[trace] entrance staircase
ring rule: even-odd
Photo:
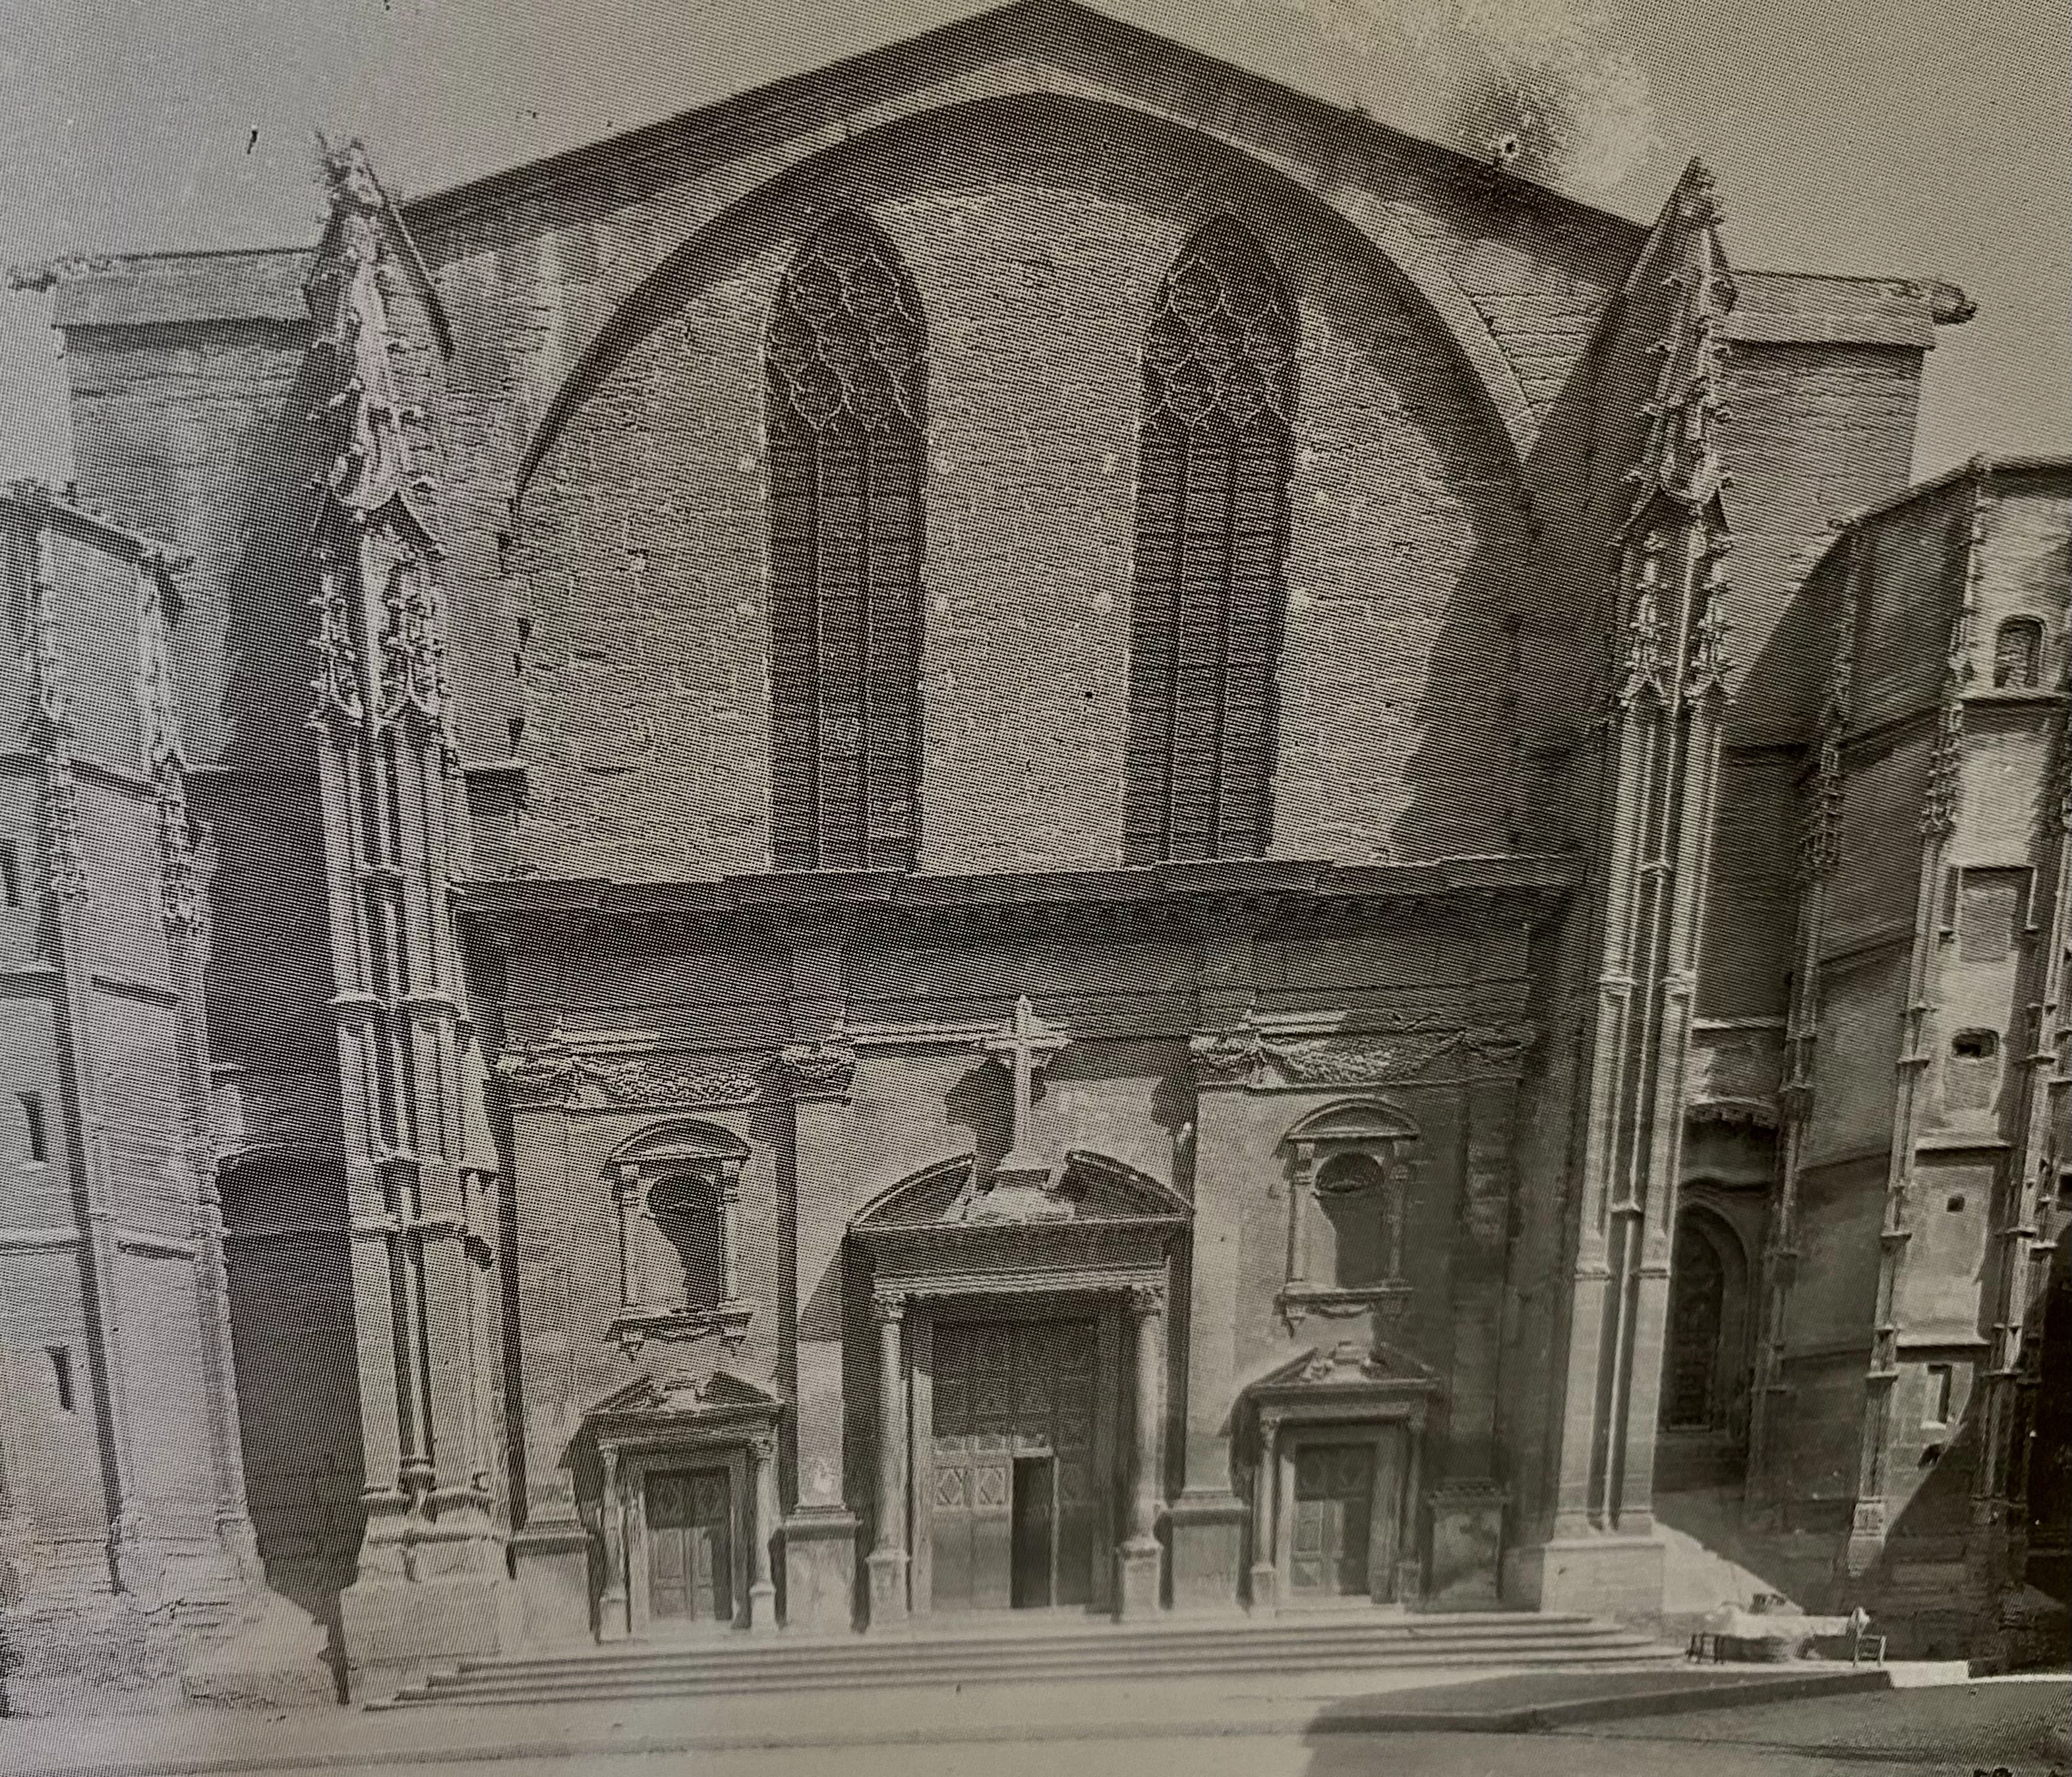
[[[1364,1611],[1289,1613],[1270,1621],[1210,1622],[1179,1619],[1128,1625],[1079,1617],[1007,1624],[971,1619],[952,1630],[938,1623],[848,1636],[739,1634],[471,1661],[405,1689],[381,1707],[629,1701],[896,1687],[1145,1681],[1159,1679],[1453,1670],[1605,1670],[1680,1666],[1683,1652],[1617,1624],[1579,1615],[1507,1612],[1418,1615]]]

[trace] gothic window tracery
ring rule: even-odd
[[[1294,303],[1270,256],[1240,224],[1226,216],[1194,236],[1160,286],[1146,336],[1131,639],[1130,710],[1124,839],[1125,862],[1263,855],[1270,839],[1276,674],[1285,623],[1285,572],[1299,328]]]
[[[825,220],[780,277],[765,343],[770,543],[773,861],[779,870],[913,868],[918,851],[920,605],[926,451],[926,325],[919,295],[895,250],[864,216],[844,211]]]

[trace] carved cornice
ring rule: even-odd
[[[1252,1090],[1379,1084],[1414,1078],[1449,1056],[1496,1073],[1514,1071],[1537,1037],[1536,1028],[1528,1022],[1466,1025],[1455,1014],[1404,1012],[1388,1016],[1363,1030],[1318,1036],[1272,1035],[1254,1023],[1194,1035],[1189,1048],[1200,1085],[1242,1085]]]
[[[1778,1103],[1767,1099],[1724,1098],[1694,1100],[1687,1107],[1688,1120],[1693,1125],[1747,1128],[1765,1131],[1776,1130],[1781,1119]]]

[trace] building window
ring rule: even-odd
[[[770,536],[772,857],[779,870],[912,868],[918,854],[920,590],[924,538],[926,334],[920,299],[896,252],[865,217],[846,212],[825,221],[794,259],[779,283],[765,347]]]
[[[1955,1366],[1947,1364],[1934,1364],[1926,1366],[1926,1391],[1922,1425],[1935,1428],[1947,1426],[1951,1422],[1954,1401]]]
[[[70,1348],[64,1344],[47,1348],[51,1368],[57,1403],[61,1412],[69,1414],[76,1411],[76,1399]]]
[[[18,1095],[27,1134],[29,1159],[33,1163],[46,1163],[49,1158],[47,1125],[43,1106],[39,1094],[28,1093]]]
[[[1318,1168],[1314,1189],[1333,1248],[1326,1271],[1330,1282],[1338,1289],[1357,1290],[1376,1284],[1396,1274],[1395,1255],[1389,1251],[1388,1201],[1383,1168],[1371,1154],[1349,1152],[1335,1155]]]
[[[1946,1073],[1946,1097],[1950,1110],[1979,1111],[1992,1109],[2000,1083],[1999,1033],[1991,1029],[1970,1029],[1957,1032],[1951,1039],[1950,1062]]]
[[[22,905],[19,858],[14,841],[0,842],[0,895],[4,895],[5,905],[10,909],[18,909]]]
[[[648,1211],[655,1225],[673,1248],[683,1274],[680,1297],[672,1306],[693,1313],[718,1308],[729,1298],[725,1266],[722,1195],[718,1180],[680,1176],[656,1182],[648,1192]]]
[[[2017,618],[2002,623],[1996,637],[1993,683],[1996,688],[2033,689],[2039,684],[2044,634],[2042,622],[2033,618]]]
[[[1285,566],[1299,332],[1294,303],[1271,258],[1242,226],[1227,217],[1209,224],[1190,241],[1160,286],[1143,351],[1144,389],[1133,602],[1124,861],[1262,856],[1269,844],[1275,742],[1275,683],[1285,626]]]

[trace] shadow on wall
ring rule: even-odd
[[[364,1523],[362,1445],[346,1181],[341,1168],[319,1155],[260,1154],[230,1165],[221,1177],[234,1362],[249,1508],[269,1587],[326,1627],[330,1662],[344,1699],[338,1594],[353,1581]]]

